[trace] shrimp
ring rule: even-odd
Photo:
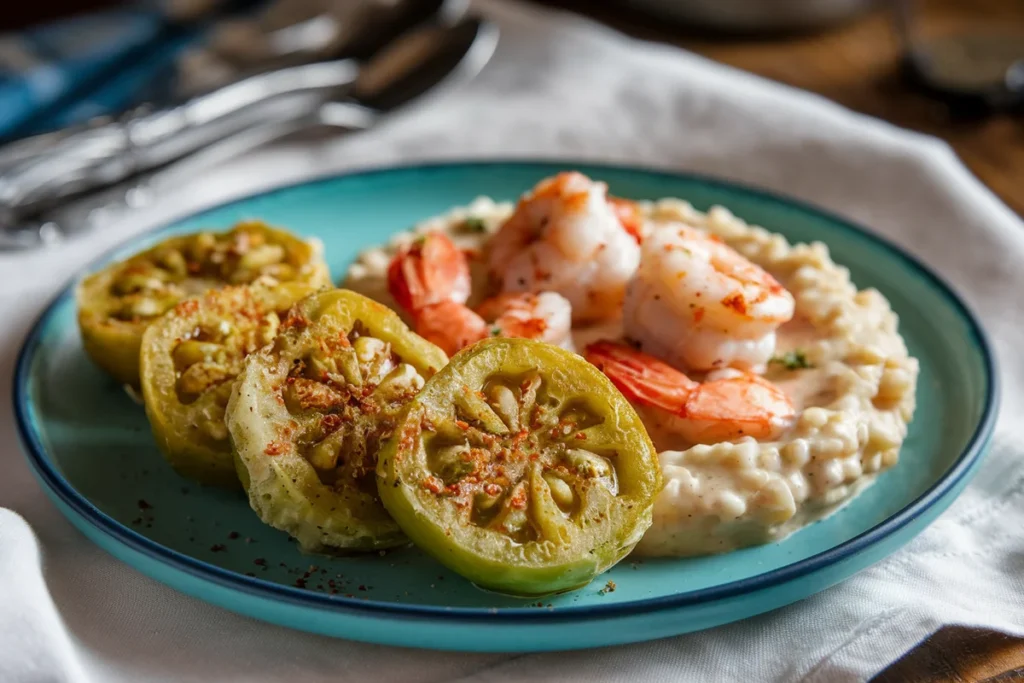
[[[542,292],[538,294],[502,294],[481,303],[477,311],[484,319],[493,320],[491,333],[499,336],[534,339],[573,350],[571,331],[572,307],[566,298],[554,292]]]
[[[425,307],[447,301],[464,304],[471,294],[471,280],[469,263],[464,253],[443,232],[430,232],[399,249],[389,265],[387,273],[388,289],[399,306],[412,314]]]
[[[572,311],[569,302],[563,297],[553,292],[543,292],[539,294],[503,294],[483,302],[476,311],[464,305],[451,301],[446,301],[423,308],[415,316],[416,332],[452,355],[462,348],[488,337],[497,336],[533,339],[574,350],[571,334]]]
[[[632,403],[648,408],[646,412],[662,431],[667,431],[691,444],[709,444],[749,437],[762,441],[776,439],[794,422],[795,410],[789,399],[781,389],[758,375],[733,369],[719,370],[708,374],[703,382],[696,382],[683,373],[651,356],[626,345],[608,341],[598,341],[585,348],[585,358],[600,369]]]
[[[606,184],[593,181],[578,172],[564,172],[541,182],[520,200],[514,212],[490,241],[488,263],[491,273],[504,292],[556,292],[569,300],[575,323],[587,323],[619,316],[627,283],[638,266],[640,258],[638,241],[624,226],[620,213],[638,219],[635,209],[622,202],[619,210],[608,201]],[[635,221],[630,223],[630,229],[640,232]]]
[[[777,328],[792,318],[795,304],[792,295],[768,273],[714,236],[682,224],[663,227],[646,237],[643,243],[640,266],[628,287],[623,308],[623,324],[626,336],[641,348],[673,366],[690,370],[708,370],[726,367],[761,371],[774,352]]]
[[[414,328],[417,334],[444,350],[447,355],[452,356],[461,349],[489,336],[488,326],[483,318],[470,308],[463,304],[448,300],[427,306],[417,311],[414,316]]]
[[[617,197],[608,196],[608,201],[610,205],[615,212],[626,232],[631,235],[638,245],[642,243],[643,235],[643,218],[639,206],[634,201]]]
[[[571,334],[572,307],[566,299],[554,292],[503,294],[484,301],[476,311],[465,305],[472,289],[468,259],[443,232],[432,232],[404,247],[393,257],[388,269],[388,288],[396,302],[412,316],[417,333],[439,346],[450,355],[467,346],[489,336],[501,336],[535,339],[573,350]]]

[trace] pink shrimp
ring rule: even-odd
[[[585,349],[585,358],[604,372],[628,400],[656,412],[659,422],[691,444],[731,441],[746,437],[762,440],[776,439],[792,424],[795,414],[793,405],[781,389],[758,375],[737,370],[725,370],[712,373],[702,382],[696,382],[681,372],[654,357],[623,344],[600,340]]]
[[[623,200],[609,201],[606,183],[595,182],[578,172],[565,172],[542,181],[520,200],[515,210],[490,241],[488,259],[490,271],[504,292],[557,292],[570,301],[575,321],[585,323],[619,316],[627,283],[639,264],[640,256],[637,236],[641,227],[640,215],[635,206]]]
[[[471,290],[470,267],[465,255],[443,232],[430,232],[399,249],[389,265],[387,274],[389,290],[397,304],[412,314],[425,307],[447,301],[463,304],[468,300]]]
[[[777,328],[792,318],[795,304],[792,295],[770,274],[724,243],[721,239],[689,226],[680,224],[662,226],[646,237],[642,246],[640,266],[627,288],[622,317],[626,335],[646,351],[677,367],[700,371],[731,367],[757,372],[763,368],[774,352]]]
[[[415,316],[416,332],[452,355],[462,348],[488,337],[497,336],[534,339],[572,349],[571,326],[571,306],[563,297],[551,291],[538,294],[504,294],[485,301],[475,311],[464,305],[448,300],[419,310]]]

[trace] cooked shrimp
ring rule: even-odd
[[[615,212],[626,232],[630,234],[638,244],[642,244],[643,234],[643,219],[639,206],[634,201],[617,197],[608,196],[608,201]]]
[[[462,348],[490,336],[497,336],[534,339],[573,350],[571,331],[572,310],[570,304],[564,297],[552,292],[543,292],[539,294],[503,294],[483,302],[476,312],[464,305],[448,301],[425,307],[415,315],[416,332],[452,355]]]
[[[626,285],[639,264],[639,247],[635,238],[625,229],[617,211],[608,201],[606,183],[595,182],[578,172],[565,172],[541,182],[520,200],[515,211],[490,241],[488,262],[490,269],[504,292],[557,292],[570,301],[575,322],[590,322],[619,316]]]
[[[485,319],[493,321],[491,333],[498,336],[534,339],[573,350],[571,331],[572,307],[566,298],[554,292],[542,292],[538,294],[502,294],[483,302],[476,311]]]
[[[463,304],[468,300],[471,290],[470,266],[465,255],[443,232],[430,232],[399,249],[389,265],[387,275],[389,291],[399,306],[413,314],[424,307],[447,301]]]
[[[762,369],[774,352],[776,329],[794,316],[794,300],[791,294],[768,273],[717,238],[689,226],[680,224],[662,227],[645,238],[639,267],[627,290],[623,311],[623,324],[626,336],[646,351],[676,367],[692,370],[706,370],[729,367],[758,371]]]
[[[585,358],[602,370],[623,394],[633,403],[650,409],[644,414],[651,415],[659,431],[669,431],[690,444],[709,444],[749,437],[759,440],[774,440],[793,423],[795,411],[786,394],[772,383],[757,375],[733,369],[720,370],[708,374],[703,382],[696,382],[681,372],[649,355],[625,345],[601,340],[588,346],[585,351]]]
[[[485,320],[473,310],[463,304],[449,300],[430,305],[418,310],[414,316],[414,328],[418,334],[439,347],[450,357],[461,349],[489,336],[488,327]]]

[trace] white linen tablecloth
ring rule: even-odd
[[[503,32],[497,55],[478,80],[395,117],[375,131],[314,146],[293,144],[262,150],[174,192],[157,206],[53,250],[0,256],[0,384],[9,388],[15,353],[31,321],[70,275],[100,252],[150,225],[233,196],[335,169],[448,157],[559,157],[625,162],[698,171],[759,185],[809,200],[875,229],[917,255],[945,276],[980,313],[999,350],[1003,383],[1003,414],[988,461],[960,499],[932,527],[895,556],[808,600],[737,624],[661,641],[584,652],[525,655],[437,653],[366,645],[301,633],[247,619],[183,595],[123,565],[84,539],[52,506],[29,473],[16,441],[8,388],[0,392],[0,682],[54,681],[490,681],[854,681],[867,679],[943,624],[980,625],[1024,636],[1024,434],[1021,350],[1024,346],[1024,224],[969,174],[945,144],[854,114],[811,94],[793,91],[674,49],[640,43],[578,18],[484,0],[476,5],[499,21]]]

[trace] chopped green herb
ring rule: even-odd
[[[482,218],[474,217],[467,217],[464,222],[464,225],[467,230],[473,232],[481,233],[486,231],[486,225]]]
[[[417,246],[422,246],[425,242],[426,239],[426,235],[419,235],[421,236],[417,236],[413,241],[413,244]]]
[[[798,349],[789,351],[782,355],[771,358],[769,364],[779,364],[783,366],[788,370],[805,369],[814,367],[807,359],[805,353]]]
[[[500,336],[501,332],[501,328],[496,326],[495,326],[490,329],[490,332],[491,336],[495,337]]]

